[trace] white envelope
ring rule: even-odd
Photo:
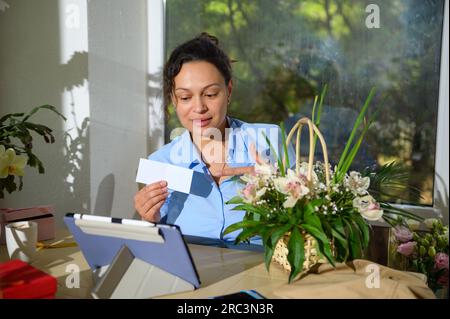
[[[193,170],[188,169],[173,165],[156,161],[145,159],[140,159],[138,170],[136,178],[136,182],[146,184],[150,184],[162,180],[167,181],[169,189],[189,194],[190,192],[193,175]]]

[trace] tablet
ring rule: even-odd
[[[172,275],[177,282],[181,281],[190,284],[194,289],[200,287],[200,280],[191,255],[178,225],[157,224],[139,220],[115,218],[85,214],[67,213],[64,220],[90,267],[100,278],[111,269],[110,265],[120,256],[131,256],[142,264],[146,263],[152,267],[145,270],[145,276],[150,277],[149,273],[159,273],[158,278],[162,278],[161,273]],[[135,278],[142,285],[143,279]],[[140,287],[141,291],[146,287]]]

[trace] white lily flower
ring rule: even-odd
[[[241,192],[241,194],[245,203],[254,204],[264,195],[267,189],[266,187],[265,187],[258,189],[258,185],[253,183],[248,183]]]
[[[288,169],[286,177],[279,177],[274,180],[274,185],[277,191],[278,191],[288,196],[283,204],[284,207],[287,208],[295,206],[296,202],[304,196],[309,193],[309,189],[306,185],[306,177],[296,175],[294,171],[290,169]]]
[[[380,206],[371,195],[365,195],[367,196],[360,197],[356,197],[353,201],[353,207],[357,209],[358,209],[363,218],[372,221],[380,220],[383,214],[383,210],[380,207]]]
[[[361,173],[354,171],[353,171],[349,173],[351,174],[345,176],[344,182],[344,186],[349,189],[354,194],[358,196],[359,195],[363,195],[367,194],[367,189],[369,188],[370,184],[370,178],[368,177],[361,177]]]

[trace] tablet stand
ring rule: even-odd
[[[150,298],[180,292],[194,290],[195,288],[192,284],[149,263],[135,257],[125,244],[118,252],[104,274],[100,278],[98,282],[91,293],[92,297],[96,299],[125,299]]]

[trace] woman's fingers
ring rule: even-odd
[[[146,186],[137,193],[134,198],[135,208],[140,215],[146,220],[150,221],[155,222],[159,221],[159,210],[164,203],[169,194],[166,181],[161,181],[150,184]]]
[[[219,176],[232,176],[246,174],[253,174],[255,171],[254,166],[248,166],[244,167],[238,167],[234,168],[230,167],[223,168],[219,174]],[[257,153],[256,148],[254,143],[251,143],[249,149],[251,155],[257,164],[263,164],[264,162],[260,155]]]
[[[224,168],[221,172],[221,176],[230,176],[246,174],[253,174],[255,171],[254,166],[248,166],[244,167],[232,167]]]
[[[264,162],[259,154],[257,153],[256,148],[254,143],[251,143],[250,146],[250,153],[253,158],[257,164],[263,164]]]

